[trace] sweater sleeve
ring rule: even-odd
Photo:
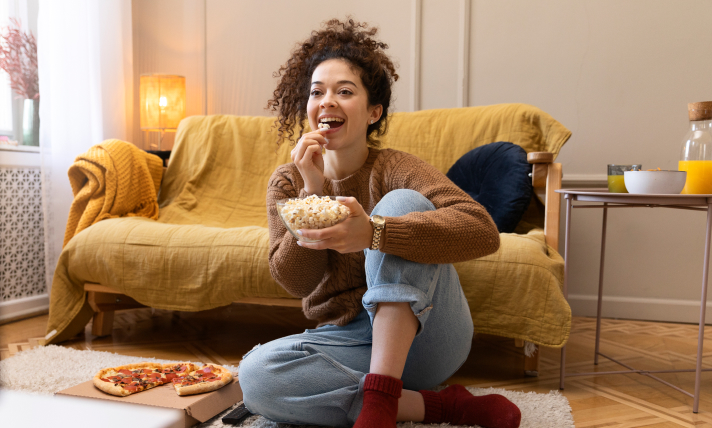
[[[288,292],[296,297],[305,297],[311,294],[325,276],[328,258],[327,250],[316,250],[304,248],[297,245],[297,241],[284,225],[279,217],[275,202],[281,199],[302,196],[303,190],[299,183],[301,179],[298,172],[289,165],[281,165],[272,175],[268,183],[267,196],[267,207],[269,231],[269,266],[272,277]]]
[[[438,170],[415,156],[402,152],[394,151],[383,163],[382,194],[397,189],[409,189],[417,191],[431,201],[436,208],[436,211],[415,212],[399,217],[386,217],[386,224],[380,246],[380,250],[418,263],[455,263],[486,256],[497,251],[500,243],[499,234],[494,222],[483,206],[475,201]]]

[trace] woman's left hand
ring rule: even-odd
[[[322,249],[332,249],[341,253],[348,253],[361,251],[371,246],[373,234],[373,229],[370,223],[369,217],[361,206],[354,197],[337,197],[337,200],[348,207],[350,211],[349,218],[334,226],[322,229],[301,229],[298,233],[309,239],[320,240],[320,242],[309,243],[301,241],[296,242],[301,246],[305,248],[321,250]]]

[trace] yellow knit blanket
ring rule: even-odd
[[[157,195],[163,173],[162,160],[157,156],[144,152],[132,144],[121,140],[111,139],[94,146],[85,153],[76,158],[68,173],[74,197],[70,210],[63,245],[64,246],[79,232],[99,221],[110,218],[140,216],[154,219],[158,218],[159,207],[157,201]]]

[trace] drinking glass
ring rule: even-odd
[[[626,165],[608,164],[608,189],[610,193],[628,193],[628,192],[625,186],[624,177],[624,171],[639,171],[642,169],[642,165],[638,164],[630,165]]]

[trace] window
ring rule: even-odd
[[[0,138],[17,141],[21,144],[22,134],[22,127],[23,101],[10,87],[10,80],[8,75],[4,71],[0,70]],[[10,24],[10,18],[19,18],[23,31],[32,33],[37,39],[37,19],[39,4],[39,0],[0,0],[0,26],[4,27]],[[0,140],[0,149],[4,146]]]

